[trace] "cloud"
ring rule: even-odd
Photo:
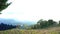
[[[60,0],[14,0],[12,4],[6,9],[2,12],[4,14],[0,15],[1,19],[2,17],[5,18],[11,18],[21,20],[25,20],[34,21],[38,21],[40,19],[47,19],[45,20],[49,19],[53,19],[58,20],[60,19],[60,14],[59,16],[60,12],[60,4],[59,6],[60,1],[59,3]]]

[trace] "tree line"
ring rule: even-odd
[[[6,30],[16,28],[16,25],[12,25],[1,23],[0,26],[0,30]]]
[[[37,24],[31,26],[31,29],[41,29],[45,28],[54,27],[60,26],[60,21],[58,22],[55,21],[51,19],[47,20],[44,20],[42,19],[38,21]]]

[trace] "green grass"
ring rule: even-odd
[[[38,30],[40,29],[35,30],[31,29],[33,30],[26,30],[14,29],[4,31],[0,31],[0,34],[60,34],[60,27],[53,27],[55,28],[44,29]]]

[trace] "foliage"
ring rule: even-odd
[[[60,25],[60,20],[59,22],[59,27]]]
[[[1,12],[1,11],[7,8],[11,3],[7,3],[8,0],[0,0],[0,14]]]
[[[6,24],[2,23],[0,25],[0,30],[6,30],[16,28],[16,26]]]
[[[30,28],[35,29],[40,29],[44,28],[53,27],[58,25],[57,22],[56,22],[51,19],[47,20],[49,21],[45,20],[42,19],[38,21],[37,24],[34,25]]]

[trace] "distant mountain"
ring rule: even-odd
[[[13,25],[24,24],[16,20],[12,19],[8,19],[0,18],[0,23],[11,24]]]
[[[14,19],[10,19],[0,18],[0,23],[10,24],[15,25],[22,25],[24,24],[31,25],[36,23],[29,21],[19,21]]]
[[[29,25],[37,24],[35,22],[29,21],[22,21],[22,23]]]

